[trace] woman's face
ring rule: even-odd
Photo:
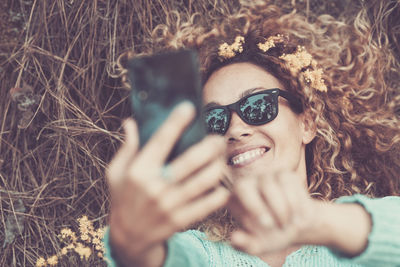
[[[280,169],[295,171],[306,184],[305,145],[312,141],[314,134],[313,127],[309,127],[310,121],[305,120],[302,114],[298,115],[292,111],[286,99],[279,97],[279,111],[277,117],[272,121],[264,125],[256,126],[247,124],[233,111],[230,124],[225,136],[227,148],[225,161],[229,170],[228,176],[233,180],[240,178],[267,174]],[[271,74],[260,67],[250,63],[236,63],[224,67],[213,73],[205,84],[203,94],[205,104],[227,105],[235,102],[247,94],[273,88],[285,89],[281,82]]]

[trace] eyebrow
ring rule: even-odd
[[[255,92],[256,91],[261,90],[261,89],[265,90],[267,88],[261,87],[257,87],[255,88],[251,88],[246,90],[239,95],[239,99],[241,99]],[[207,109],[212,107],[221,106],[221,104],[217,102],[210,102],[203,106],[203,109]]]

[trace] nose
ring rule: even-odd
[[[252,126],[246,123],[240,118],[236,112],[232,112],[230,123],[228,130],[225,135],[226,139],[227,138],[228,142],[233,142],[241,140],[244,138],[248,137],[253,135],[253,130]]]

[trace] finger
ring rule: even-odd
[[[127,243],[126,242],[127,236],[124,232],[120,227],[117,220],[112,219],[113,214],[110,214],[110,233],[109,235],[110,243],[114,245],[114,246],[118,246],[121,244]]]
[[[131,204],[136,206],[138,209],[142,208],[146,209],[148,207],[153,205],[157,206],[163,196],[164,192],[168,189],[168,184],[166,183],[156,175],[157,171],[151,170],[147,168],[139,166],[135,163],[136,164],[132,165],[128,171],[128,178],[124,186],[124,195],[121,194],[121,198],[130,199],[130,198],[134,199],[134,203],[132,202]]]
[[[125,141],[115,155],[113,159],[110,163],[108,168],[106,172],[111,189],[115,188],[124,178],[126,174],[128,167],[132,161],[137,152],[138,148],[139,140],[138,142],[137,126],[134,120],[129,118],[123,122],[123,126],[125,134]]]
[[[291,210],[287,198],[286,191],[282,189],[282,185],[276,180],[280,178],[274,177],[275,178],[268,177],[268,179],[260,179],[260,186],[259,186],[262,197],[264,201],[268,206],[271,213],[280,228],[284,228],[288,224],[291,219]]]
[[[211,164],[195,174],[195,175],[181,184],[172,184],[172,188],[167,194],[166,200],[167,199],[166,203],[171,209],[185,204],[190,201],[204,194],[208,191],[218,186],[223,177],[222,165],[221,162],[216,161],[211,163]]]
[[[234,184],[233,179],[227,175],[226,174],[226,167],[223,174],[223,179],[221,180],[221,184],[231,192],[233,192]]]
[[[253,235],[241,230],[236,230],[236,231],[232,233],[231,240],[231,242],[232,246],[236,248],[249,254],[256,255],[260,255],[260,254],[264,249],[265,251],[265,246],[262,246],[262,244],[260,244],[260,239],[256,237]]]
[[[223,138],[213,135],[215,136],[209,136],[207,137],[199,143],[191,147],[180,156],[169,164],[170,171],[173,173],[175,182],[179,182],[195,172],[199,169],[212,161],[219,161],[218,156],[220,156],[224,153],[226,146]],[[222,168],[222,159],[221,161],[220,168]]]
[[[267,205],[264,202],[259,192],[257,179],[246,179],[237,181],[234,187],[234,191],[235,195],[238,199],[243,207],[249,215],[251,220],[260,224],[264,227],[274,227],[275,223],[271,216],[270,212]],[[250,231],[253,229],[246,229]]]
[[[144,164],[148,165],[148,162],[153,162],[157,166],[162,166],[176,142],[190,123],[195,116],[195,110],[193,104],[188,101],[185,101],[177,106],[171,113],[164,123],[160,127],[154,134],[143,148],[138,159],[138,164]]]
[[[136,122],[131,118],[126,118],[128,119],[124,120],[122,125],[124,130],[125,134],[127,149],[133,149],[132,154],[136,153],[138,149],[139,141],[138,135],[137,126]]]
[[[282,189],[285,193],[284,194],[286,197],[287,202],[292,215],[291,218],[292,222],[297,213],[302,213],[302,207],[308,199],[308,193],[306,187],[301,183],[299,177],[295,173],[291,172],[283,172],[280,174],[281,178],[277,180],[280,184]]]
[[[292,211],[292,215],[291,220],[292,224],[295,224],[298,229],[304,226],[303,224],[309,219],[309,215],[313,213],[314,209],[309,207],[312,205],[312,200],[310,196],[306,185],[306,181],[303,181],[296,176],[296,174],[292,172],[288,172],[283,175],[279,181],[282,185],[282,189],[286,191],[287,200]]]
[[[258,231],[262,231],[266,229],[271,230],[275,224],[273,217],[268,213],[264,213],[260,212],[259,216],[256,216],[249,214],[247,209],[243,205],[241,201],[234,195],[230,199],[227,205],[229,210],[232,215],[240,224],[243,229],[249,232],[255,233]]]
[[[176,210],[172,216],[174,222],[172,230],[177,231],[182,229],[195,222],[203,219],[207,216],[213,212],[226,205],[230,195],[229,191],[224,188],[220,186],[211,192],[204,196],[193,201],[189,204]]]
[[[245,220],[250,216],[247,216],[247,212],[243,207],[243,206],[240,201],[239,201],[235,195],[231,195],[231,196],[228,202],[227,207],[231,215],[235,218],[238,223],[242,226],[246,225],[245,229],[249,228],[251,224],[247,222],[250,221],[252,222],[255,219],[251,218],[250,220]]]
[[[263,234],[255,234],[246,232],[242,230],[237,230],[232,233],[231,238],[231,242],[232,246],[238,249],[254,255],[260,256],[269,253],[279,251],[283,251],[281,250],[296,244],[292,242],[295,234],[294,230],[289,228],[283,232],[281,230],[277,231],[273,231],[269,233]]]

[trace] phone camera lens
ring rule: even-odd
[[[142,101],[146,100],[148,98],[148,94],[147,92],[142,90],[143,91],[139,91],[138,94],[138,98]]]

